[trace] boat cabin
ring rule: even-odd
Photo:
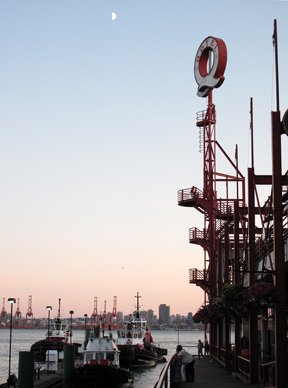
[[[114,365],[119,366],[119,351],[111,335],[108,337],[91,337],[88,342],[86,350],[84,352],[84,365],[89,364]]]
[[[47,334],[47,340],[49,336],[50,341],[51,340],[56,340],[61,341],[67,343],[70,336],[70,325],[62,322],[62,320],[58,318],[55,319],[55,320],[50,323],[50,326],[49,331]]]
[[[87,364],[91,364],[112,365],[119,365],[119,352],[113,352],[105,351],[107,352],[98,351],[100,352],[94,351],[88,351],[84,353],[84,365]]]

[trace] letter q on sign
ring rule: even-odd
[[[227,51],[226,46],[223,40],[209,36],[202,42],[197,52],[194,65],[194,71],[195,79],[198,85],[197,95],[201,97],[206,97],[211,89],[220,87],[225,79],[223,75],[225,71],[227,60]]]

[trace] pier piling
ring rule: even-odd
[[[63,380],[64,386],[69,384],[73,382],[74,376],[74,370],[75,354],[74,345],[64,345],[64,353],[63,372]]]
[[[18,388],[33,388],[34,386],[34,353],[29,351],[21,351],[19,352],[18,373]]]

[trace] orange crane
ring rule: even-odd
[[[91,328],[98,326],[99,322],[98,321],[98,317],[97,306],[98,298],[96,297],[94,297],[94,307],[93,312],[91,316]]]
[[[20,305],[20,300],[21,299],[17,298],[17,308],[15,313],[14,326],[16,328],[21,328],[22,326],[22,313],[21,313],[19,305]]]
[[[114,330],[118,329],[118,318],[116,306],[117,306],[117,296],[114,296],[113,301],[113,308],[112,312],[110,316],[110,326],[112,330]]]
[[[1,311],[1,327],[6,327],[7,325],[7,313],[5,309],[5,298],[3,298],[3,307]]]
[[[29,295],[28,302],[28,310],[26,314],[26,320],[25,327],[28,328],[33,328],[33,320],[32,303],[32,295]]]

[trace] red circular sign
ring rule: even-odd
[[[224,41],[218,38],[211,37],[207,37],[201,44],[197,52],[194,65],[194,73],[196,81],[198,84],[198,90],[197,95],[201,97],[206,97],[208,94],[210,89],[217,88],[222,85],[225,79],[223,75],[225,71],[227,60],[227,50]]]

